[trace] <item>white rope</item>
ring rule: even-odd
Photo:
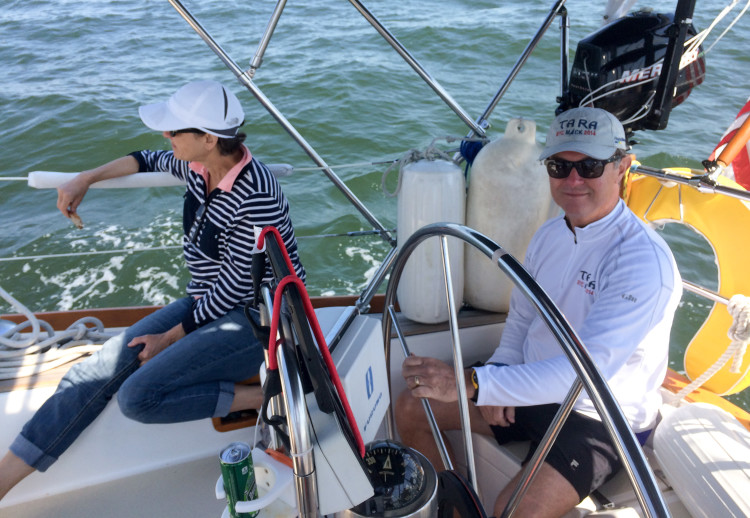
[[[748,345],[750,341],[750,298],[742,295],[736,295],[731,298],[727,308],[733,319],[733,323],[728,332],[729,337],[736,346],[737,351],[730,369],[731,373],[739,373],[741,368],[742,361]]]
[[[24,306],[0,286],[0,296],[5,300],[20,313],[24,315],[32,325],[32,334],[26,342],[21,342],[20,347],[25,347],[33,344],[38,340],[40,328],[39,322],[33,314]],[[12,346],[10,345],[16,342],[12,340],[8,340],[4,337],[9,334],[16,332],[19,326],[17,326],[0,336],[0,345]]]
[[[729,370],[732,373],[740,373],[741,366],[750,338],[750,297],[738,294],[732,297],[726,308],[734,320],[727,333],[731,341],[729,346],[719,359],[700,376],[687,385],[670,399],[670,403],[675,404],[702,385],[712,377],[732,359],[732,363]]]
[[[389,197],[396,197],[400,190],[402,182],[403,170],[407,165],[424,159],[433,161],[439,159],[448,161],[452,161],[452,157],[447,152],[437,148],[435,144],[439,140],[444,140],[449,143],[460,140],[465,140],[469,141],[478,140],[484,140],[486,139],[467,138],[463,138],[451,136],[446,136],[442,137],[435,137],[423,152],[416,149],[411,149],[404,153],[401,158],[395,161],[384,171],[381,181],[381,187],[385,195]],[[398,166],[398,182],[395,191],[389,192],[386,186],[386,181],[388,176],[395,166]]]
[[[403,170],[408,164],[416,162],[425,157],[421,152],[415,149],[413,149],[408,151],[399,159],[389,166],[384,172],[381,179],[381,187],[384,193],[388,197],[395,197],[400,192],[403,174]],[[389,192],[386,186],[387,177],[396,165],[398,165],[398,180],[396,189],[392,192]]]
[[[94,352],[100,348],[102,343],[114,335],[105,331],[101,321],[92,317],[85,317],[75,322],[64,331],[55,332],[47,322],[38,319],[24,306],[0,287],[0,295],[14,307],[18,312],[26,317],[26,321],[7,330],[0,335],[0,380],[11,380],[39,374]],[[19,332],[30,326],[33,332],[24,336]],[[41,327],[46,330],[46,339],[40,335]]]

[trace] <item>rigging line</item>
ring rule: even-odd
[[[91,255],[99,255],[114,254],[153,251],[182,249],[182,245],[173,245],[171,246],[149,247],[103,251],[76,252],[70,253],[53,254],[30,256],[21,256],[0,258],[0,262],[4,262],[45,259]],[[340,233],[319,234],[313,235],[297,236],[297,240],[339,237],[353,237],[373,235],[379,235],[379,230],[362,230]],[[396,228],[386,229],[390,232],[395,232]]]
[[[85,255],[100,255],[138,252],[145,251],[155,251],[162,250],[181,249],[182,245],[177,245],[173,246],[167,246],[127,249],[123,249],[104,251],[75,252],[71,253],[52,254],[31,256],[8,257],[0,258],[0,262],[6,262],[24,260],[30,260],[45,259],[67,257],[77,257]]]
[[[375,165],[380,165],[391,164],[396,162],[399,160],[395,159],[393,160],[389,160],[369,162],[354,163],[328,166],[330,168],[335,169],[339,169],[359,167]],[[321,170],[325,168],[316,166],[309,167],[294,167],[295,172],[300,171],[306,171]]]
[[[713,48],[726,34],[739,20],[743,16],[750,6],[750,0],[748,2],[736,17],[716,39],[710,46],[706,51],[707,52],[713,49]],[[737,2],[736,0],[731,5],[732,10]],[[728,9],[728,7],[724,9]]]

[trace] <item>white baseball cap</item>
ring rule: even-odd
[[[139,115],[146,126],[157,131],[173,131],[182,129],[195,128],[218,137],[231,138],[237,134],[239,128],[244,122],[244,112],[237,97],[219,82],[208,80],[191,82],[181,87],[165,102],[146,105],[139,107]]]
[[[612,156],[617,149],[627,150],[627,143],[623,126],[615,116],[603,109],[590,107],[578,107],[566,111],[557,116],[551,125],[547,134],[545,148],[538,159],[542,160],[561,152],[570,151],[581,153],[593,158],[603,160]]]

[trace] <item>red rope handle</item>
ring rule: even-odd
[[[261,241],[267,230],[275,234],[290,266],[291,274],[283,278],[279,283],[275,292],[269,342],[269,370],[278,370],[278,365],[276,355],[278,344],[276,338],[280,318],[282,293],[288,285],[293,284],[298,288],[304,307],[306,315],[337,393],[342,403],[348,421],[353,433],[360,457],[364,457],[365,451],[364,443],[334,363],[331,356],[308,294],[304,284],[291,267],[291,262],[279,234],[278,230],[273,227],[265,227],[257,241]]]

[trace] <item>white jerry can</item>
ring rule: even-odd
[[[403,169],[398,200],[398,233],[397,238],[399,247],[417,230],[428,224],[439,222],[464,223],[465,213],[465,179],[462,169],[452,162],[444,160],[428,160],[424,159],[406,165]],[[401,311],[407,318],[422,323],[436,323],[448,320],[448,306],[445,288],[440,242],[439,238],[431,238],[424,241],[414,250],[406,264],[399,283],[397,295]],[[448,244],[455,307],[460,307],[463,293],[464,257],[463,241],[449,237]]]
[[[548,176],[545,168],[538,158],[543,148],[535,142],[536,126],[534,121],[522,119],[510,119],[503,137],[484,146],[475,159],[471,169],[467,199],[466,225],[484,234],[513,255],[518,261],[523,261],[530,239],[542,223],[558,212],[550,194]],[[492,260],[470,247],[466,247],[465,282],[464,301],[477,309],[499,312],[508,312],[512,283]]]

